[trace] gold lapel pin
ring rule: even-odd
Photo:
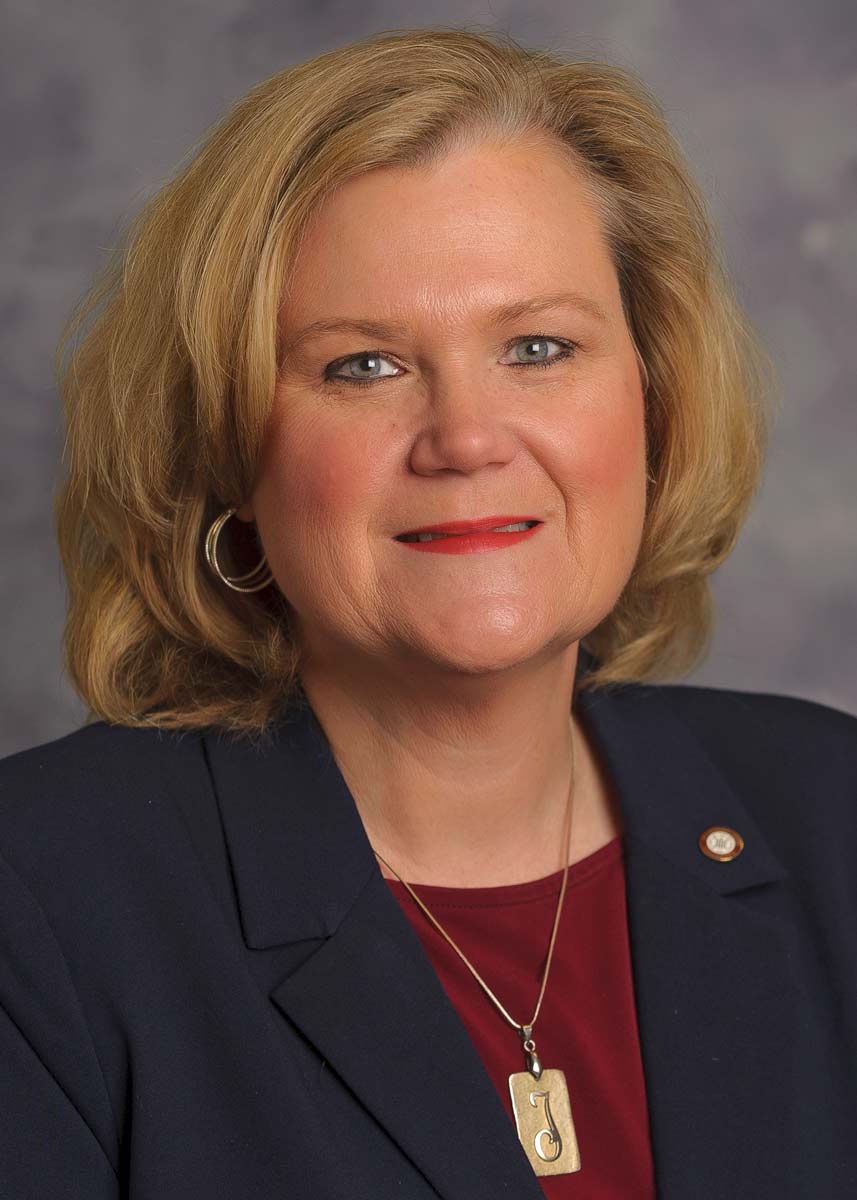
[[[716,861],[723,862],[731,861],[741,853],[744,847],[744,840],[736,830],[726,827],[715,826],[707,829],[701,834],[698,840],[699,847],[703,854]]]

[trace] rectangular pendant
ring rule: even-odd
[[[557,1069],[543,1069],[538,1080],[528,1071],[515,1073],[509,1076],[509,1084],[518,1137],[537,1176],[546,1176],[577,1172],[582,1168],[564,1072]]]

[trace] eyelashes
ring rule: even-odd
[[[348,386],[368,386],[381,380],[400,378],[398,374],[378,375],[368,378],[359,378],[354,376],[335,374],[344,366],[350,363],[368,359],[372,360],[381,359],[396,362],[391,356],[383,353],[379,350],[371,350],[337,359],[326,366],[324,373],[324,382],[333,385],[342,383]],[[506,351],[519,344],[552,343],[561,347],[561,351],[547,358],[503,364],[515,368],[536,368],[547,369],[571,358],[578,348],[578,344],[571,341],[542,334],[534,334],[513,339],[504,347]]]

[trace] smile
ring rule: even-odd
[[[451,533],[426,533],[401,535],[394,540],[412,550],[433,553],[458,554],[476,553],[506,548],[533,536],[537,529],[541,528],[541,522],[521,522],[513,525],[487,530],[459,534]]]

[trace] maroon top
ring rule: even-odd
[[[574,1174],[539,1177],[545,1195],[552,1198],[584,1196],[589,1200],[653,1200],[655,1193],[643,1073],[638,1038],[627,927],[623,841],[620,836],[569,868],[567,888],[546,993],[532,1034],[543,1066],[565,1071],[582,1168]],[[416,893],[459,946],[514,1020],[530,1021],[535,1008],[562,879],[562,870],[542,879],[508,886],[465,888],[413,885]],[[526,1069],[520,1037],[485,994],[457,954],[442,937],[398,880],[386,881],[414,927],[496,1087],[514,1128],[508,1076]]]

